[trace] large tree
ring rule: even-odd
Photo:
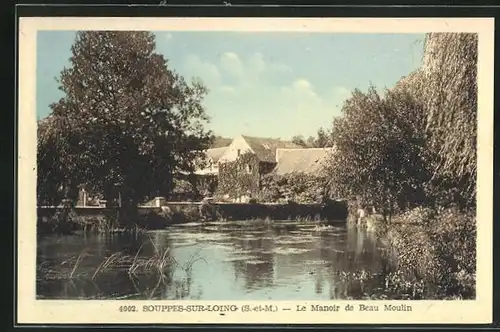
[[[428,116],[429,147],[434,150],[439,157],[434,164],[437,177],[452,177],[465,191],[471,201],[475,201],[475,191],[477,160],[477,70],[478,38],[477,34],[469,33],[431,33],[426,35],[424,50],[423,83],[414,84],[416,92],[420,94],[425,102]]]
[[[431,33],[426,35],[424,53],[423,66],[398,82],[395,89],[407,91],[423,104],[426,115],[426,141],[428,162],[433,171],[433,178],[429,188],[430,192],[437,196],[448,197],[445,201],[453,201],[463,207],[470,208],[475,207],[475,191],[477,162],[476,158],[477,148],[477,63],[478,40],[476,34],[460,33]]]
[[[37,134],[38,138],[37,143],[37,162],[38,166],[37,187],[37,200],[40,205],[56,205],[60,203],[63,198],[76,198],[76,193],[71,189],[70,180],[78,178],[78,168],[68,166],[76,163],[77,154],[72,153],[68,153],[73,134],[66,131],[65,128],[72,125],[68,123],[70,119],[52,115],[38,122]]]
[[[166,59],[155,51],[155,35],[149,32],[135,31],[86,31],[77,33],[70,60],[71,66],[62,70],[59,81],[64,97],[52,105],[52,116],[41,125],[47,127],[39,132],[45,137],[39,140],[39,167],[39,177],[46,182],[60,183],[73,188],[78,185],[85,185],[91,190],[104,193],[108,200],[115,198],[120,191],[124,205],[134,206],[138,200],[154,191],[164,194],[171,192],[175,174],[193,171],[193,162],[210,143],[212,136],[210,132],[205,130],[204,125],[208,120],[202,102],[207,90],[200,82],[187,83],[184,78],[169,67]],[[57,177],[50,177],[54,168],[58,170]]]
[[[395,207],[405,208],[407,204],[420,204],[425,198],[423,184],[429,180],[429,173],[424,160],[425,134],[425,114],[421,106],[408,92],[400,90],[388,91],[382,98],[379,94],[372,86],[366,94],[356,89],[345,103],[342,110],[343,116],[335,119],[333,129],[336,140],[336,151],[327,168],[331,189],[335,195],[360,197],[364,201],[383,208],[386,216],[390,216]]]

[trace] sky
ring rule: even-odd
[[[200,78],[210,90],[203,103],[211,119],[208,128],[218,135],[229,137],[244,135],[288,139],[296,135],[311,136],[321,127],[329,128],[333,118],[340,115],[343,102],[355,87],[365,91],[371,83],[380,90],[392,87],[402,77],[407,75],[421,65],[424,34],[367,34],[256,32],[155,32],[157,52],[163,54],[168,60],[169,66],[187,79]],[[70,50],[77,31],[39,31],[37,38],[37,118],[44,118],[50,113],[49,105],[63,96],[56,80],[63,68],[69,66]]]

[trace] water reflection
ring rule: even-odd
[[[76,299],[179,299],[229,300],[250,299],[257,300],[334,299],[363,298],[383,287],[385,275],[390,268],[390,264],[374,236],[341,223],[326,227],[310,223],[278,222],[274,223],[236,222],[232,223],[194,224],[182,225],[160,231],[150,232],[142,236],[120,235],[111,236],[93,235],[54,236],[38,240],[37,294],[39,298]],[[130,274],[125,263],[106,269],[99,269],[115,253],[120,253],[121,257],[130,257],[129,262],[137,255],[137,260],[147,261],[161,256],[165,266],[161,275],[153,268],[147,273]]]
[[[268,229],[249,233],[242,230],[238,233],[234,234],[232,238],[232,243],[235,249],[239,250],[243,253],[248,253],[248,256],[243,259],[233,260],[235,278],[244,280],[244,286],[247,291],[268,287],[272,287],[274,283],[274,270],[273,247],[273,233]]]

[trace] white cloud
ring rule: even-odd
[[[216,86],[220,83],[221,77],[220,73],[217,67],[213,63],[206,61],[201,60],[198,56],[194,55],[189,55],[185,61],[185,65],[186,69],[190,72],[193,77],[197,77],[201,78],[204,83],[210,88],[212,86]]]
[[[222,55],[220,61],[222,69],[234,76],[241,77],[243,73],[243,67],[241,61],[238,56],[238,55],[232,52],[227,52],[223,54]]]
[[[236,134],[245,134],[266,135],[259,132],[263,127],[288,125],[297,134],[314,135],[317,129],[322,126],[328,125],[334,115],[338,114],[344,99],[349,96],[350,91],[343,87],[335,87],[323,92],[317,89],[307,77],[294,77],[292,69],[283,63],[272,61],[260,53],[255,53],[248,56],[241,56],[233,52],[226,52],[221,55],[218,63],[210,63],[202,60],[198,57],[192,56],[186,60],[187,68],[193,76],[200,76],[206,83],[210,91],[206,99],[207,110],[212,118],[212,122],[216,127],[218,122],[223,130],[232,130]],[[265,124],[261,116],[255,119],[254,113],[263,114],[266,114]],[[282,123],[285,118],[287,123]],[[227,123],[231,123],[229,129]],[[274,135],[271,131],[268,135]]]
[[[312,92],[312,86],[310,82],[307,80],[302,78],[294,81],[293,86],[295,90],[301,91]]]
[[[233,52],[226,52],[221,55],[220,60],[220,65],[221,71],[230,75],[231,77],[236,79],[239,85],[248,85],[255,84],[258,82],[265,84],[268,79],[275,79],[279,76],[290,75],[292,72],[291,68],[282,63],[274,62],[265,59],[264,54],[257,52],[245,57],[241,57],[237,54]]]
[[[266,68],[266,63],[262,54],[260,53],[255,53],[249,58],[250,69],[255,71],[257,72],[261,72],[265,70]]]
[[[272,69],[272,70],[278,73],[285,74],[290,74],[293,72],[291,68],[288,66],[284,64],[280,63],[273,63],[268,66]]]
[[[314,113],[324,111],[328,108],[326,100],[317,94],[312,84],[307,79],[301,78],[292,82],[289,86],[282,88],[280,94],[276,95],[277,103],[286,107],[290,110],[290,114],[298,121],[303,123],[307,123],[314,117]]]
[[[319,97],[314,88],[312,84],[307,80],[303,78],[294,80],[290,85],[282,87],[281,92],[289,98],[304,100],[304,101],[311,102],[311,99],[315,99]]]

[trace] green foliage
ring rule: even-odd
[[[425,131],[425,115],[420,104],[410,94],[403,90],[386,91],[385,97],[381,97],[372,86],[366,94],[356,89],[342,108],[343,116],[334,120],[333,132],[336,139],[336,153],[327,167],[327,172],[330,176],[330,190],[337,195],[344,197],[360,196],[363,201],[384,208],[385,215],[396,209],[421,203],[425,198],[423,186],[431,177],[424,161]]]
[[[50,205],[55,206],[59,204],[63,198],[76,198],[76,193],[70,191],[71,185],[70,180],[78,177],[78,169],[69,167],[69,165],[77,163],[77,155],[72,153],[68,153],[70,149],[70,142],[75,139],[73,135],[64,129],[70,125],[71,119],[58,116],[51,116],[39,122],[37,130],[38,141],[37,142],[37,164],[38,168],[37,185],[37,198],[40,205]],[[66,155],[66,160],[61,160],[63,154]]]
[[[423,67],[404,78],[391,90],[380,96],[372,86],[366,93],[356,90],[343,106],[343,116],[334,120],[332,135],[335,139],[337,154],[331,161],[328,171],[331,178],[329,185],[332,194],[347,197],[357,196],[366,203],[384,208],[384,215],[406,210],[421,205],[432,207],[456,205],[464,209],[475,209],[477,94],[477,34],[438,34],[426,36]]]
[[[63,207],[57,209],[54,214],[45,219],[41,216],[37,216],[37,235],[54,234],[71,234],[78,229],[78,219],[73,208],[72,204],[64,204]]]
[[[38,152],[39,197],[50,197],[57,193],[61,185],[72,187],[83,183],[91,191],[104,192],[108,200],[116,196],[119,189],[125,204],[135,202],[155,190],[165,194],[171,191],[174,173],[193,171],[193,162],[211,142],[211,134],[204,129],[203,124],[208,120],[201,102],[208,90],[199,82],[188,84],[182,77],[169,67],[167,60],[155,52],[155,39],[153,34],[148,32],[106,31],[87,31],[78,33],[72,49],[71,66],[63,70],[60,77],[60,90],[64,92],[64,97],[51,106],[53,114],[40,124]]]
[[[260,189],[260,174],[264,171],[263,167],[255,155],[251,153],[245,153],[238,157],[235,161],[222,163],[219,166],[219,177],[217,190],[216,192],[218,196],[229,196],[229,198],[233,199],[248,195],[250,196],[254,196],[258,194]]]
[[[206,196],[210,196],[214,195],[217,189],[218,185],[218,179],[217,175],[206,175],[204,176],[197,176],[196,179],[196,186],[197,190],[201,195]]]
[[[440,173],[457,178],[468,177],[470,187],[475,186],[477,127],[477,66],[478,38],[477,34],[465,33],[429,33],[426,38],[424,53],[425,83],[421,87],[428,113],[428,127],[430,135],[429,146],[434,149],[439,157],[435,165]]]
[[[308,147],[308,145],[305,140],[303,136],[301,135],[297,135],[293,137],[292,136],[291,142],[297,145],[306,148],[304,147]]]
[[[199,191],[196,185],[196,181],[193,179],[181,177],[175,177],[173,184],[173,193],[174,199],[178,199],[183,200],[197,198],[199,195]]]
[[[313,145],[314,148],[318,148],[331,147],[333,144],[333,139],[332,134],[328,132],[324,129],[322,127],[318,130],[317,135],[317,137]]]
[[[201,199],[205,196],[211,196],[214,194],[217,187],[218,179],[216,175],[204,175],[191,174],[182,177],[178,176],[174,178],[174,183],[173,196],[175,196],[175,199],[186,200],[197,200]]]
[[[315,203],[321,203],[324,198],[324,187],[325,179],[322,177],[315,174],[297,173],[292,173],[284,175],[279,175],[272,173],[263,176],[261,183],[261,191],[259,197],[259,201],[264,202],[269,202],[292,201],[298,203],[308,204]]]
[[[396,250],[399,264],[401,268],[412,271],[441,287],[440,291],[450,295],[469,297],[473,296],[475,287],[476,259],[476,232],[475,215],[471,213],[464,213],[455,208],[439,209],[417,208],[402,215],[395,220],[399,225],[390,229],[388,235],[392,245]]]
[[[333,147],[333,137],[332,132],[328,131],[321,127],[317,132],[317,136],[315,137],[311,136],[306,139],[301,135],[297,135],[291,138],[292,143],[296,144],[305,148],[318,148]]]

